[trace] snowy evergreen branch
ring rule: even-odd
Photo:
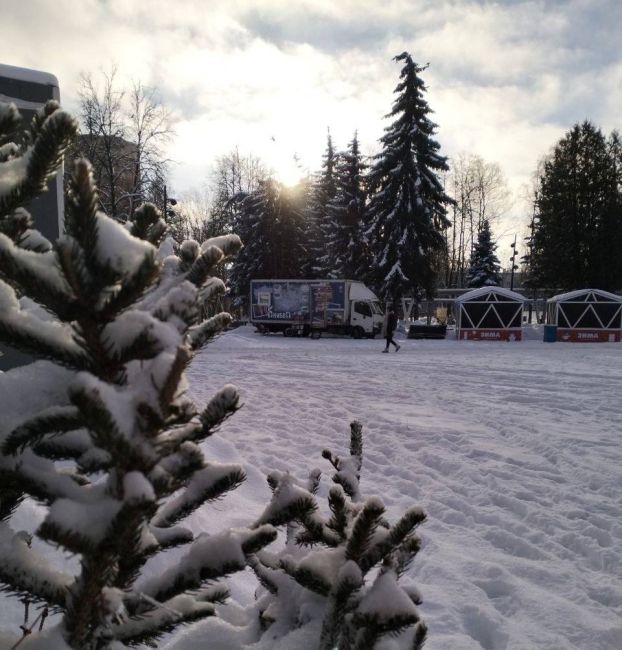
[[[371,540],[385,510],[382,502],[378,499],[372,497],[365,502],[361,510],[353,522],[352,530],[345,549],[345,558],[360,562],[363,555],[368,548]]]
[[[245,568],[249,558],[275,539],[277,533],[270,525],[195,538],[190,530],[173,525],[196,509],[228,492],[245,479],[239,466],[208,463],[197,443],[213,433],[240,406],[237,389],[227,385],[201,410],[189,399],[184,373],[195,349],[209,340],[229,324],[230,317],[223,313],[202,322],[204,302],[223,292],[223,282],[214,277],[215,267],[241,250],[241,241],[235,234],[212,238],[202,245],[191,241],[182,246],[182,258],[166,255],[160,264],[155,247],[163,236],[163,221],[154,206],[139,208],[129,229],[100,212],[90,163],[77,160],[68,185],[64,234],[53,246],[32,228],[32,219],[19,204],[37,194],[55,171],[73,124],[51,103],[35,120],[19,146],[8,140],[15,130],[16,111],[1,105],[0,115],[0,274],[36,305],[55,313],[56,320],[39,321],[31,311],[22,310],[14,289],[0,279],[0,339],[78,371],[68,381],[63,405],[33,413],[4,438],[0,465],[0,541],[9,559],[0,578],[6,589],[44,599],[64,612],[61,625],[50,635],[63,640],[62,647],[84,650],[148,643],[182,623],[215,614],[214,603],[224,601],[228,592],[221,587],[196,592],[205,582]],[[80,571],[75,578],[62,577],[62,599],[54,579],[47,588],[32,564],[18,564],[26,557],[20,535],[15,535],[5,522],[26,495],[43,503],[47,513],[37,531],[38,538],[80,556]],[[156,578],[148,589],[137,591],[145,561],[162,550],[182,545],[189,547],[180,564]],[[60,459],[71,461],[64,470],[53,462]]]
[[[164,634],[173,630],[181,624],[196,621],[216,614],[215,607],[212,603],[202,602],[192,596],[181,595],[173,598],[164,603],[121,624],[112,626],[110,631],[112,638],[129,646],[136,646],[142,644],[146,644],[152,647],[158,647],[153,643]]]
[[[2,454],[13,455],[22,450],[28,445],[37,445],[47,434],[58,434],[80,428],[83,424],[78,409],[74,407],[53,407],[42,412],[35,417],[23,423],[10,434],[2,445]]]
[[[149,532],[154,536],[161,550],[175,547],[192,542],[194,537],[191,531],[182,527],[177,526],[164,528],[165,527],[160,527],[153,523],[154,519],[149,527]]]
[[[335,587],[331,592],[327,603],[320,640],[319,650],[333,650],[338,641],[344,627],[345,619],[350,607],[350,600],[353,594],[363,587],[363,576],[355,563],[349,562],[344,564],[340,570]]]
[[[24,533],[13,534],[6,528],[0,526],[0,555],[2,559],[0,566],[0,581],[16,595],[27,595],[34,600],[42,601],[54,608],[63,608],[65,604],[67,589],[71,582],[72,577],[55,570],[31,548],[31,541],[30,536]]]
[[[425,521],[426,516],[421,509],[416,507],[408,510],[395,525],[391,527],[384,538],[371,545],[359,561],[361,568],[365,571],[370,569],[396,549],[412,534],[416,527]],[[415,548],[418,550],[418,543]],[[414,550],[414,545],[411,550]]]
[[[185,370],[192,357],[186,346],[179,345],[177,348],[174,359],[169,369],[161,383],[158,390],[158,404],[161,412],[166,419],[169,416],[173,408],[175,400],[178,395],[180,384]]]
[[[219,264],[224,259],[224,255],[220,248],[213,246],[208,246],[201,254],[192,265],[186,275],[187,280],[191,282],[198,287],[202,286],[211,274],[215,266]]]
[[[20,239],[24,237],[27,231],[31,229],[33,225],[33,219],[28,211],[20,207],[0,219],[0,232],[6,235],[12,240],[17,242],[21,247],[25,247],[20,243]]]
[[[284,475],[278,483],[270,503],[254,524],[256,526],[267,524],[278,526],[294,521],[302,521],[317,510],[317,505],[313,496],[306,490],[298,485],[292,476]]]
[[[204,503],[215,500],[239,486],[246,479],[245,474],[241,467],[236,465],[222,465],[212,464],[194,472],[184,491],[176,497],[170,500],[160,509],[152,521],[153,525],[161,527],[170,527],[189,515]]]
[[[38,456],[52,460],[74,460],[79,470],[85,473],[92,473],[107,468],[111,460],[110,454],[94,446],[87,430],[83,428],[48,436],[34,445],[33,450]]]
[[[202,534],[194,541],[186,554],[180,559],[176,565],[168,569],[160,575],[150,579],[143,584],[142,591],[158,601],[164,601],[186,591],[200,588],[205,582],[221,578],[235,571],[243,570],[247,564],[247,558],[276,539],[276,530],[271,526],[262,526],[254,530],[238,531],[231,530],[212,536]]]
[[[189,329],[188,335],[192,349],[197,350],[204,346],[208,342],[225,329],[232,321],[230,314],[223,312],[207,319],[201,324]]]
[[[23,488],[18,477],[13,473],[4,471],[0,471],[0,524],[10,517],[23,500],[25,496]]]
[[[385,635],[394,635],[416,625],[420,619],[417,609],[405,592],[398,587],[396,574],[390,570],[383,570],[376,579],[372,587],[362,600],[352,617],[352,624],[357,630],[355,648],[359,650],[373,650],[378,639]]]
[[[343,482],[347,484],[356,499],[360,499],[359,479],[363,452],[361,423],[353,422],[350,429],[350,456],[341,458],[325,450],[322,455],[329,460],[337,471],[328,498],[331,515],[326,521],[319,512],[313,496],[306,488],[314,486],[318,477],[317,470],[305,481],[298,481],[288,473],[272,472],[267,479],[273,492],[272,501],[259,520],[287,526],[286,548],[280,555],[261,551],[251,562],[251,567],[267,592],[263,597],[261,619],[265,625],[284,625],[283,617],[292,617],[290,601],[300,602],[305,590],[323,600],[323,622],[318,648],[322,650],[364,648],[373,649],[383,636],[395,634],[417,625],[420,618],[414,606],[422,601],[418,591],[398,585],[399,575],[405,570],[420,548],[420,541],[414,534],[416,527],[426,519],[420,508],[410,508],[392,527],[384,520],[384,505],[377,496],[358,503],[344,492]],[[425,626],[413,629],[414,647],[420,647],[425,637]],[[379,564],[381,569],[370,585],[365,578]],[[336,478],[341,473],[347,473],[348,481]],[[304,553],[301,544],[308,548]]]
[[[228,384],[221,389],[210,401],[201,414],[200,419],[202,426],[202,435],[205,437],[212,434],[225,420],[236,412],[240,407],[240,396],[236,387],[232,385]]]
[[[73,369],[85,369],[90,367],[90,359],[78,342],[71,327],[54,321],[42,321],[25,311],[21,308],[14,290],[0,279],[0,340],[16,348],[42,356]]]
[[[144,294],[149,286],[154,282],[157,277],[158,269],[157,261],[155,257],[155,253],[150,253],[145,256],[133,274],[120,285],[116,286],[111,296],[105,303],[102,309],[102,316],[109,317],[129,307]]]
[[[72,402],[79,410],[82,418],[90,431],[95,444],[112,455],[120,454],[129,465],[140,461],[140,451],[135,450],[131,442],[131,437],[134,430],[134,422],[120,422],[116,420],[108,406],[111,402],[106,400],[100,391],[104,386],[98,386],[93,380],[86,383],[75,383],[70,388],[70,398]],[[118,395],[119,401],[123,400],[121,392],[114,389],[108,389],[106,397],[113,401]]]
[[[155,206],[149,203],[146,203],[136,210],[132,218],[132,224],[130,232],[133,236],[149,242],[155,246],[159,245],[166,231],[166,223],[161,217],[159,212]]]
[[[0,175],[3,181],[0,185],[0,215],[11,212],[29,201],[44,190],[48,181],[55,175],[62,161],[62,155],[77,133],[78,123],[68,114],[58,108],[58,103],[47,104],[54,111],[50,112],[44,107],[41,112],[46,116],[37,131],[35,141],[17,157],[0,164]]]
[[[21,117],[14,103],[0,103],[0,147],[4,148],[8,145],[10,148],[5,155],[13,155],[18,148],[14,141],[18,140],[19,130],[21,126]]]
[[[75,298],[69,285],[64,279],[56,262],[55,255],[51,252],[39,253],[29,250],[18,248],[6,235],[0,234],[0,275],[10,284],[40,304],[55,312],[62,319],[70,321],[75,313]]]

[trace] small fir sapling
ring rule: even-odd
[[[319,470],[314,470],[306,481],[297,480],[290,474],[274,473],[268,478],[274,497],[255,525],[287,526],[285,549],[280,555],[263,550],[252,557],[251,566],[265,590],[259,602],[262,623],[274,637],[279,636],[317,616],[323,618],[318,650],[372,650],[381,638],[410,630],[404,637],[407,649],[414,650],[423,647],[427,630],[415,607],[422,601],[416,590],[400,586],[399,579],[420,549],[420,541],[414,531],[426,518],[421,508],[411,507],[393,526],[386,521],[384,504],[376,497],[365,499],[361,496],[359,482],[363,456],[362,425],[354,420],[351,425],[350,456],[338,457],[326,449],[322,455],[330,461],[335,471],[328,497],[329,517],[321,515],[314,495],[319,483]]]
[[[470,288],[477,288],[487,286],[501,286],[501,270],[499,260],[495,252],[497,246],[492,239],[492,235],[488,219],[484,219],[478,235],[477,241],[474,246],[466,279],[466,286]]]
[[[76,132],[76,122],[51,101],[35,118],[27,135],[18,138],[19,117],[14,106],[0,105],[0,340],[68,369],[70,380],[65,401],[33,414],[0,438],[0,580],[4,589],[63,613],[59,624],[43,632],[33,631],[20,646],[25,649],[41,648],[93,650],[149,644],[179,624],[215,614],[215,604],[227,598],[226,588],[205,582],[245,568],[248,559],[277,537],[270,524],[196,537],[180,523],[205,502],[218,498],[245,479],[240,466],[209,463],[198,445],[238,408],[239,396],[234,386],[224,386],[201,411],[187,396],[184,372],[194,353],[231,321],[227,313],[200,320],[203,303],[224,292],[224,283],[213,276],[213,269],[241,249],[240,239],[233,235],[182,244],[179,258],[172,254],[159,261],[156,247],[166,230],[157,209],[145,204],[125,227],[100,212],[90,166],[85,160],[76,162],[67,192],[64,234],[53,245],[35,231],[24,205],[41,192],[60,166],[63,152]],[[74,577],[49,566],[23,533],[14,534],[6,522],[24,497],[35,499],[47,509],[36,536],[80,558],[80,572]],[[178,563],[155,577],[141,576],[146,560],[172,546],[186,547]],[[50,313],[45,321],[22,309],[18,296],[29,298]]]

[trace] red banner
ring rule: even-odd
[[[617,329],[583,329],[561,328],[557,328],[557,341],[566,342],[619,342],[621,339],[621,330]]]
[[[522,331],[520,328],[512,329],[465,329],[463,328],[458,330],[458,338],[464,340],[479,340],[502,341],[518,341],[522,340]]]

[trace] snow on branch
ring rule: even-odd
[[[35,445],[45,436],[49,434],[58,434],[80,428],[83,423],[77,408],[70,406],[52,406],[39,413],[36,417],[24,422],[9,435],[2,446],[2,453],[12,455],[22,450],[28,445]]]
[[[152,521],[155,526],[168,527],[186,517],[203,504],[208,501],[214,500],[240,485],[245,479],[245,473],[239,465],[228,465],[213,463],[194,473],[187,486],[180,494],[167,502],[158,512]]]
[[[141,591],[161,602],[185,591],[199,588],[204,582],[222,577],[233,572],[243,570],[247,563],[247,556],[255,553],[276,539],[276,530],[271,526],[262,526],[254,530],[243,529],[237,530],[231,529],[212,536],[201,534],[193,543],[189,551],[176,564],[159,575],[145,581],[141,586]]]
[[[0,564],[0,581],[6,585],[15,593],[22,593],[29,594],[32,598],[46,602],[49,606],[63,607],[65,603],[66,590],[74,578],[50,567],[44,558],[31,549],[31,540],[29,535],[25,533],[15,533],[6,526],[0,526],[0,556],[2,560]]]
[[[185,595],[179,595],[163,603],[159,603],[152,599],[148,601],[155,603],[155,607],[149,611],[141,613],[139,617],[125,621],[121,624],[112,626],[111,633],[114,639],[128,645],[149,644],[166,632],[170,631],[182,623],[187,623],[216,615],[214,603],[200,601],[195,596]]]
[[[239,236],[234,234],[228,234],[215,237],[206,240],[201,246],[202,253],[210,247],[216,247],[222,251],[224,257],[227,258],[237,255],[239,253],[243,246],[242,242]]]
[[[128,277],[136,274],[145,260],[155,258],[157,250],[148,242],[134,237],[120,224],[103,213],[99,212],[96,217],[97,236],[96,245],[94,251],[101,265],[110,267],[122,277]]]
[[[90,367],[90,361],[87,354],[78,343],[70,326],[54,321],[43,321],[33,316],[30,312],[22,311],[13,289],[0,279],[0,340],[26,352],[31,352],[55,361],[65,366],[76,369],[82,369]]]
[[[188,330],[189,339],[193,350],[197,350],[210,340],[225,329],[232,322],[232,318],[229,313],[223,312],[206,320],[198,326],[193,327]]]

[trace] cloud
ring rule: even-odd
[[[376,152],[400,70],[391,57],[407,49],[419,63],[431,62],[424,75],[443,153],[452,156],[460,152],[476,153],[501,165],[515,190],[528,180],[539,159],[574,122],[589,118],[608,131],[620,126],[618,109],[622,103],[622,57],[619,50],[619,26],[622,22],[622,4],[617,0],[521,0],[498,2],[467,0],[306,0],[209,0],[166,0],[29,0],[3,6],[3,38],[0,44],[0,62],[50,71],[60,79],[63,102],[75,112],[80,71],[95,72],[117,62],[122,83],[138,80],[158,87],[163,101],[177,116],[177,136],[168,154],[179,162],[173,168],[173,184],[181,189],[201,184],[213,159],[236,146],[263,158],[271,166],[283,168],[296,157],[304,170],[319,167],[329,126],[338,147],[344,147],[357,128],[364,153]]]

